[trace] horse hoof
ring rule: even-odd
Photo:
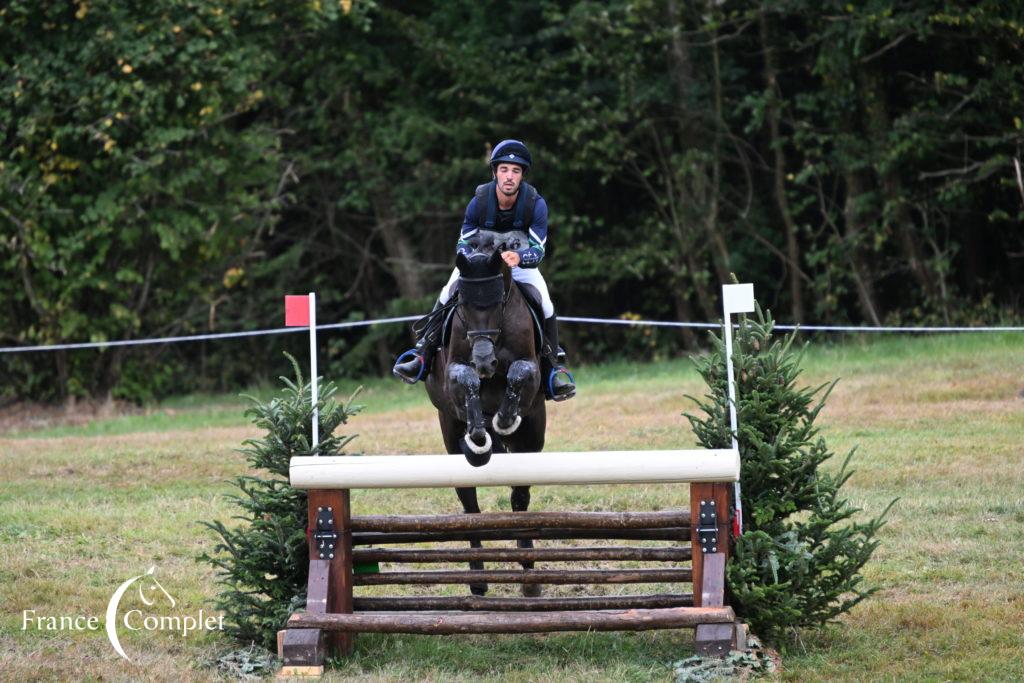
[[[481,467],[487,464],[491,458],[491,453],[488,453],[480,455],[468,453],[465,453],[466,460],[472,467]]]
[[[540,597],[542,593],[542,586],[539,584],[521,584],[521,590],[523,597],[533,598]]]
[[[514,422],[507,428],[502,428],[499,423],[499,416],[496,412],[492,419],[492,426],[495,432],[503,436],[507,436],[515,432],[521,424],[522,420],[522,415],[516,415]]]
[[[492,440],[489,434],[485,432],[485,441],[484,446],[477,446],[469,436],[468,433],[462,440],[463,452],[469,464],[475,467],[483,466],[489,462],[492,452]]]
[[[475,583],[470,585],[470,590],[472,595],[479,596],[485,596],[488,591],[488,584],[484,583]]]

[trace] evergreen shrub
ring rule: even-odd
[[[196,559],[216,567],[221,590],[215,602],[216,608],[224,611],[226,631],[240,642],[254,642],[272,650],[276,647],[276,632],[284,626],[291,612],[305,604],[308,573],[307,527],[307,494],[289,485],[289,461],[294,456],[323,455],[346,455],[344,448],[356,437],[339,435],[334,432],[361,408],[352,404],[358,390],[342,405],[336,401],[337,386],[331,381],[321,382],[318,395],[319,419],[319,445],[312,449],[310,440],[312,411],[310,384],[303,381],[301,370],[293,357],[289,356],[296,380],[281,377],[284,386],[279,395],[266,402],[246,396],[252,403],[245,415],[264,433],[261,437],[244,441],[241,451],[257,474],[236,476],[232,482],[239,492],[229,497],[238,505],[237,525],[228,526],[218,520],[200,523],[212,530],[219,539],[211,553],[204,553]]]
[[[780,339],[772,339],[774,321],[757,306],[754,320],[743,315],[734,341],[733,360],[736,382],[744,533],[736,540],[727,571],[727,590],[736,613],[766,639],[778,643],[782,636],[798,628],[818,626],[835,619],[878,590],[865,586],[861,571],[879,544],[877,536],[890,505],[878,517],[864,520],[857,514],[862,511],[841,495],[841,489],[853,473],[848,467],[855,450],[850,451],[836,470],[822,467],[834,454],[814,423],[838,380],[812,387],[798,385],[803,349],[794,349],[795,332]],[[714,352],[696,359],[697,370],[709,388],[703,399],[692,398],[705,415],[686,414],[700,443],[707,448],[731,448],[724,341],[711,333]]]

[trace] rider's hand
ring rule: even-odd
[[[521,260],[520,256],[517,252],[513,251],[506,251],[501,254],[502,258],[509,267],[514,267],[518,266]]]

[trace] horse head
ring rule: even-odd
[[[485,253],[477,252],[467,257],[460,253],[455,262],[459,272],[459,290],[461,302],[459,310],[471,349],[470,365],[482,380],[492,377],[497,369],[496,345],[502,330],[504,307],[511,282],[511,271],[501,258],[501,250],[496,248],[489,256]]]

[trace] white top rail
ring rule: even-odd
[[[310,456],[292,458],[290,465],[291,486],[301,489],[436,488],[488,486],[628,484],[707,482],[733,482],[739,479],[740,465],[738,451],[734,449],[693,449],[687,450],[553,452],[533,453],[495,453],[487,465],[477,468],[471,466],[461,454],[437,455]]]

